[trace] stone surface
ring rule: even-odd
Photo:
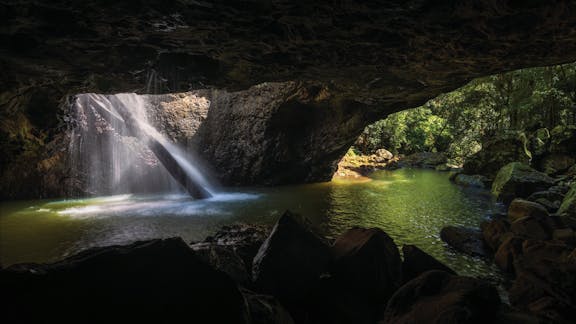
[[[258,290],[275,296],[290,309],[293,304],[306,303],[309,293],[323,272],[328,270],[332,260],[330,248],[303,224],[304,220],[287,210],[280,218],[260,248],[253,261],[252,272],[254,283]]]
[[[526,145],[527,145],[526,136],[522,133],[512,133],[510,134],[502,134],[493,138],[482,144],[482,149],[472,156],[466,159],[463,168],[463,173],[470,175],[480,174],[491,180],[495,178],[499,170],[506,165],[512,162],[522,162],[527,163],[531,160]]]
[[[445,164],[447,162],[447,158],[445,154],[437,152],[419,152],[400,158],[395,164],[391,165],[391,168],[405,168],[403,167],[412,168],[424,168],[435,169],[437,166]]]
[[[576,184],[574,184],[570,190],[566,195],[560,207],[557,212],[557,214],[562,215],[576,219]]]
[[[284,106],[270,123],[279,123],[278,132],[270,134],[269,151],[261,151],[263,145],[249,150],[246,157],[242,153],[252,142],[223,150],[228,144],[217,141],[228,137],[220,126],[208,145],[217,147],[204,153],[210,162],[217,161],[216,168],[229,183],[252,183],[261,175],[264,183],[323,181],[366,124],[399,110],[416,107],[436,96],[461,86],[473,78],[519,68],[568,62],[576,59],[576,31],[572,28],[575,18],[574,2],[563,0],[558,3],[507,1],[503,2],[427,1],[392,2],[382,5],[357,1],[330,3],[278,1],[241,3],[225,0],[207,2],[150,0],[123,3],[112,7],[93,1],[70,2],[40,0],[4,2],[0,7],[0,39],[3,45],[0,57],[0,118],[3,122],[0,128],[0,185],[1,199],[62,196],[62,189],[77,185],[62,168],[45,175],[45,162],[57,155],[47,147],[67,128],[61,122],[67,120],[67,113],[59,108],[66,105],[70,95],[87,92],[104,93],[132,92],[145,93],[172,93],[200,89],[225,89],[234,93],[265,82],[301,81],[316,85],[309,93],[314,102],[285,98],[286,104],[268,104],[264,106]],[[266,118],[246,117],[239,113],[222,118],[235,136],[249,140],[253,123],[259,135]],[[258,174],[269,164],[281,167],[296,165],[291,171],[299,177]],[[260,104],[256,98],[248,115],[258,116]],[[224,97],[230,107],[245,95]],[[226,172],[241,170],[239,178],[232,177]],[[316,144],[327,140],[332,142],[324,148]],[[219,154],[237,156],[237,161]],[[298,133],[288,132],[289,128],[298,128]],[[316,131],[326,121],[327,128]]]
[[[503,271],[509,273],[514,273],[515,269],[515,261],[519,260],[522,256],[522,245],[525,239],[512,235],[506,235],[505,238],[498,248],[494,256],[494,261],[497,266]]]
[[[482,234],[484,241],[493,251],[497,251],[499,247],[502,243],[504,239],[504,235],[510,232],[510,223],[503,219],[496,219],[481,225]]]
[[[457,276],[441,271],[429,271],[407,283],[396,292],[387,305],[383,319],[379,323],[487,323],[492,323],[500,306],[500,300],[496,288],[481,280],[469,277]]]
[[[41,323],[77,323],[84,320],[91,323],[106,322],[113,318],[128,318],[133,322],[178,322],[184,317],[199,322],[247,323],[246,311],[243,298],[235,283],[225,275],[206,264],[179,238],[138,242],[129,245],[96,248],[85,251],[57,263],[42,265],[29,264],[15,265],[0,271],[0,286],[2,293],[10,296],[9,300],[4,300],[2,314],[3,318],[18,318],[20,322]],[[66,311],[61,310],[62,305],[66,305]]]
[[[487,188],[486,187],[488,183],[489,185],[489,180],[485,176],[479,175],[469,175],[461,173],[457,173],[453,175],[450,178],[455,184],[467,187]]]
[[[576,316],[576,302],[574,292],[576,288],[576,262],[568,257],[572,250],[565,245],[557,242],[527,241],[523,244],[524,256],[521,262],[517,262],[516,273],[516,279],[509,291],[509,299],[512,306],[522,310],[526,310],[546,318],[549,321],[557,323],[570,323]]]
[[[333,283],[333,288],[337,295],[336,303],[341,312],[344,322],[373,323],[379,318],[381,311],[392,294],[400,287],[402,280],[402,263],[398,249],[392,238],[379,229],[352,228],[338,237],[331,248],[334,256],[334,265],[331,272]]]
[[[544,191],[554,184],[554,179],[543,173],[537,171],[525,164],[518,162],[513,162],[506,165],[499,170],[492,185],[492,192],[497,198],[505,203],[509,203],[515,198],[525,198],[538,191]]]
[[[432,270],[438,270],[457,275],[454,271],[447,266],[417,247],[413,245],[404,245],[402,248],[403,257],[402,268],[402,277],[404,282],[407,282],[417,277],[423,273]]]
[[[542,219],[548,217],[549,215],[545,207],[538,203],[522,199],[517,198],[512,201],[509,206],[508,211],[508,219],[512,222],[525,217],[532,217],[536,219]]]
[[[260,294],[246,289],[240,289],[246,301],[249,312],[249,319],[251,324],[294,324],[294,321],[289,313],[279,302],[274,296]]]
[[[542,240],[546,240],[551,239],[552,230],[544,220],[529,216],[518,219],[511,223],[511,232],[521,237],[526,238]]]
[[[474,256],[478,256],[482,257],[487,256],[487,252],[484,246],[484,242],[482,238],[482,233],[478,230],[471,228],[456,226],[449,226],[442,228],[440,235],[441,239],[456,250]]]

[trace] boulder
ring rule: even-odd
[[[556,201],[561,201],[564,199],[565,193],[562,192],[564,189],[557,186],[552,186],[554,187],[550,187],[547,191],[540,191],[533,193],[525,199],[531,201],[536,201],[543,198],[553,202]]]
[[[576,219],[576,184],[574,184],[570,190],[566,195],[560,207],[557,212],[558,215],[562,215],[565,216],[573,218],[571,219]]]
[[[535,202],[529,201],[522,199],[517,198],[512,201],[509,206],[508,211],[508,219],[512,222],[525,217],[532,217],[539,220],[548,217],[549,215],[545,207]]]
[[[337,238],[332,247],[335,262],[332,273],[335,290],[338,294],[336,303],[342,311],[342,317],[347,321],[357,323],[373,323],[377,320],[391,295],[400,287],[402,280],[402,264],[398,248],[392,239],[382,230],[375,228],[368,229],[362,228],[352,228]]]
[[[398,163],[398,167],[419,168],[427,168],[434,169],[436,166],[447,163],[447,158],[444,153],[436,152],[419,152],[404,157],[400,159]]]
[[[542,206],[550,213],[555,213],[559,208],[561,204],[561,202],[559,201],[555,201],[553,202],[545,198],[539,198],[534,201]]]
[[[484,176],[480,175],[469,175],[461,173],[457,173],[449,178],[456,184],[467,187],[471,187],[484,188],[490,183],[489,179]]]
[[[330,249],[324,242],[311,231],[300,216],[286,211],[276,223],[267,239],[263,243],[253,261],[252,272],[254,282],[258,290],[275,296],[290,309],[291,304],[305,303],[310,290],[323,272],[327,270],[332,260]]]
[[[275,297],[254,292],[247,289],[241,289],[243,295],[245,299],[248,308],[250,323],[253,324],[294,324],[294,321],[289,313],[279,302]]]
[[[515,261],[519,259],[522,255],[522,244],[524,240],[522,238],[509,234],[511,235],[506,235],[506,237],[500,245],[498,249],[494,255],[494,261],[497,266],[503,271],[509,273],[514,273],[515,269]]]
[[[380,163],[389,161],[390,160],[395,156],[389,151],[385,149],[382,148],[377,150],[376,151],[374,154],[376,162],[380,162]]]
[[[90,249],[56,263],[42,265],[32,264],[16,265],[0,271],[0,289],[9,299],[3,301],[2,317],[17,318],[19,322],[48,323],[108,322],[112,319],[129,317],[130,322],[179,322],[183,317],[195,322],[246,323],[246,311],[243,298],[235,283],[223,273],[215,270],[203,261],[179,238],[138,242],[124,246],[114,246]],[[62,305],[66,305],[66,311],[62,311]]]
[[[489,222],[482,224],[481,228],[484,241],[493,251],[497,251],[500,245],[503,242],[505,234],[510,232],[510,226],[509,222],[503,219],[496,219]]]
[[[526,310],[546,318],[549,322],[560,323],[570,323],[576,316],[576,294],[576,262],[568,257],[571,251],[567,246],[556,243],[531,241],[525,244],[524,248],[526,255],[518,264],[516,271],[516,279],[509,291],[509,299],[512,306],[521,310]]]
[[[528,239],[546,240],[551,239],[552,229],[548,226],[546,221],[533,217],[530,216],[518,219],[511,223],[511,231],[518,236]]]
[[[474,256],[484,257],[488,255],[487,251],[486,251],[482,237],[482,233],[476,229],[457,226],[449,226],[442,228],[440,235],[441,239],[456,250]]]
[[[391,298],[385,310],[383,318],[379,323],[385,324],[409,323],[492,323],[495,318],[501,304],[497,289],[487,282],[474,278],[454,275],[441,271],[434,270],[425,273],[405,284]]]
[[[565,228],[563,229],[555,229],[552,234],[553,241],[554,240],[556,240],[565,242],[569,244],[573,244],[576,243],[576,235],[574,230],[570,228]]]
[[[208,237],[204,241],[197,243],[192,243],[191,247],[198,255],[215,268],[226,273],[236,281],[246,286],[251,286],[251,272],[252,262],[260,247],[266,238],[268,231],[265,227],[254,225],[238,224],[224,226],[213,235]]]
[[[508,134],[504,134],[489,140],[482,145],[482,149],[472,156],[466,159],[463,168],[464,174],[479,174],[485,176],[490,179],[494,179],[501,168],[510,163],[518,161],[528,163],[531,158],[529,152],[526,148],[526,137],[521,133],[512,133]]]
[[[408,282],[423,273],[432,270],[440,270],[455,275],[457,273],[419,248],[413,245],[404,245],[402,248],[403,257],[402,268],[402,275],[404,282]]]
[[[545,173],[549,175],[553,175],[561,173],[568,170],[573,165],[576,163],[576,158],[572,155],[567,154],[563,153],[552,153],[554,154],[545,155],[538,163],[538,169]]]
[[[525,164],[517,162],[513,162],[506,165],[499,170],[492,185],[492,193],[501,201],[507,204],[511,202],[515,198],[526,198],[536,191],[544,191],[554,184],[554,179],[543,173],[537,171]]]

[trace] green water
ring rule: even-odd
[[[449,182],[447,173],[424,170],[403,170],[378,172],[372,175],[372,181],[366,182],[337,181],[317,184],[268,188],[242,188],[235,192],[218,194],[212,199],[195,201],[179,195],[134,196],[128,195],[79,200],[2,202],[0,218],[0,261],[4,266],[24,262],[51,262],[90,247],[127,243],[144,239],[179,236],[188,241],[201,240],[223,225],[239,222],[273,224],[283,211],[288,209],[306,216],[320,234],[333,238],[352,226],[381,227],[399,244],[414,244],[446,263],[462,275],[493,276],[497,273],[492,266],[481,260],[456,253],[444,244],[439,237],[440,228],[447,225],[477,226],[498,208],[486,192],[459,187]]]

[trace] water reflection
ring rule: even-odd
[[[414,244],[446,263],[462,274],[477,275],[493,275],[495,269],[482,261],[453,252],[439,238],[440,229],[447,225],[476,226],[498,208],[484,192],[455,186],[449,182],[447,174],[423,170],[398,170],[400,171],[375,173],[370,182],[337,182],[285,187],[243,189],[241,193],[223,193],[206,200],[192,200],[182,195],[165,195],[147,196],[125,195],[79,200],[57,201],[34,201],[3,203],[0,218],[0,261],[5,265],[22,262],[46,262],[56,260],[89,247],[127,243],[139,240],[162,237],[181,236],[187,241],[200,240],[223,225],[238,222],[273,224],[285,209],[289,209],[306,216],[322,235],[333,238],[352,226],[379,227],[391,235],[397,244]]]

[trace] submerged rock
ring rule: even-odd
[[[93,322],[108,322],[112,318],[129,317],[131,322],[177,322],[184,318],[199,322],[246,323],[246,311],[243,298],[235,283],[223,273],[215,270],[203,261],[179,238],[138,242],[124,246],[114,246],[91,249],[56,263],[42,265],[32,264],[16,265],[0,271],[0,289],[9,299],[3,301],[2,316],[6,318],[18,318],[20,322],[77,323],[85,320]],[[62,305],[66,305],[66,311],[62,311]]]
[[[484,257],[488,254],[484,246],[484,243],[482,237],[482,233],[476,229],[457,226],[449,226],[442,228],[440,235],[441,239],[456,250],[474,256]]]
[[[514,162],[506,165],[499,170],[492,185],[492,193],[501,201],[505,203],[509,203],[515,198],[526,198],[533,193],[540,191],[544,191],[554,185],[554,179],[543,173],[539,172],[524,163]]]
[[[469,175],[461,173],[456,173],[449,178],[456,184],[462,186],[469,187],[486,188],[490,181],[485,176],[479,175]]]
[[[457,273],[430,255],[413,245],[404,245],[402,248],[403,256],[402,269],[403,281],[407,282],[417,277],[423,273],[432,270],[440,270],[455,275]]]
[[[495,318],[500,306],[500,299],[496,288],[484,281],[469,277],[457,276],[441,271],[434,270],[425,273],[405,284],[391,298],[385,310],[383,318],[380,324],[408,323],[492,323]]]

